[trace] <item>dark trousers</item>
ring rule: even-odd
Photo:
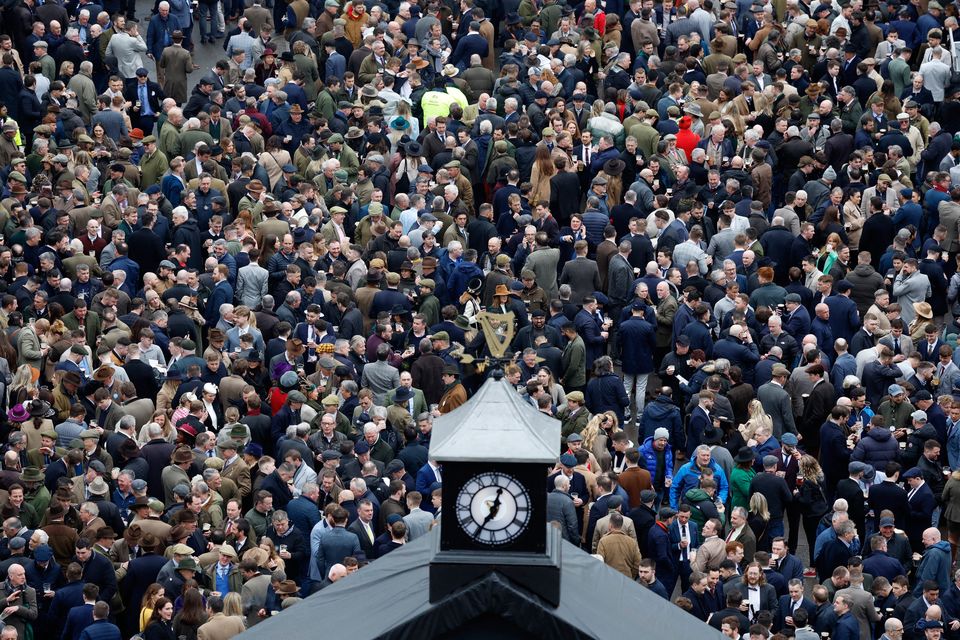
[[[789,530],[787,544],[790,553],[795,555],[799,537],[800,521],[801,515],[799,505],[791,501],[785,507],[785,514]]]

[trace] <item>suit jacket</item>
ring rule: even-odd
[[[757,398],[763,406],[765,412],[771,417],[773,424],[773,436],[779,440],[784,432],[797,433],[789,392],[788,393],[781,385],[769,382],[759,387],[757,391]]]
[[[764,584],[759,586],[760,594],[760,610],[765,610],[775,614],[778,606],[775,588],[769,584]],[[744,601],[748,601],[748,586],[745,581],[741,581],[736,587],[741,593]]]
[[[205,623],[200,626],[197,632],[197,636],[198,640],[228,640],[241,633],[246,629],[243,621],[240,617],[234,616],[226,616],[222,613],[216,613]]]
[[[738,535],[730,540],[741,543],[744,548],[744,557],[741,568],[752,562],[757,549],[757,540],[750,526],[745,524]]]
[[[881,618],[877,613],[872,594],[868,591],[863,589],[846,588],[838,591],[836,595],[843,595],[845,599],[851,606],[850,612],[857,621],[859,628],[859,640],[869,640],[873,637],[872,630],[874,626]]]
[[[374,558],[374,541],[370,539],[367,533],[364,529],[360,520],[356,518],[346,529],[347,531],[353,533],[358,539],[361,549],[368,559]],[[370,523],[371,530],[376,537],[375,520]]]
[[[427,411],[428,407],[422,390],[415,388],[411,388],[414,394],[413,401],[413,411],[410,415],[415,419],[420,414]],[[393,399],[396,393],[396,388],[386,393],[385,402],[385,406],[389,407],[393,405],[394,403]],[[407,408],[406,404],[404,408]]]
[[[547,522],[559,522],[564,539],[579,546],[580,538],[580,526],[572,500],[567,492],[554,491],[547,493]]]
[[[670,550],[675,564],[680,565],[682,556],[679,544],[681,540],[679,525],[676,519],[669,527]],[[689,538],[688,552],[699,548],[700,544],[700,534],[695,523],[691,520],[688,524]]]
[[[859,640],[861,636],[860,633],[860,626],[857,620],[850,611],[837,618],[833,633],[831,636],[833,640]]]
[[[326,576],[333,564],[341,563],[345,557],[350,556],[359,557],[358,554],[363,554],[359,536],[351,530],[338,526],[336,526],[321,537],[315,561],[322,576]],[[368,542],[368,547],[372,549],[372,542]],[[368,537],[363,533],[364,538]]]
[[[575,304],[582,304],[583,297],[591,295],[595,291],[600,290],[601,284],[600,275],[596,261],[584,257],[568,261],[564,265],[559,280],[559,284],[569,284],[571,288],[571,295],[570,300]]]
[[[792,603],[791,595],[784,595],[779,600],[777,611],[775,617],[773,630],[780,630],[786,628],[785,618],[793,616],[794,609]],[[803,597],[798,607],[804,609],[809,613],[808,620],[814,620],[816,613],[816,605],[808,597]]]

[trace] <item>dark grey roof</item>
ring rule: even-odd
[[[433,426],[430,450],[431,456],[441,461],[511,462],[532,462],[550,464],[556,462],[560,446],[560,422],[539,411],[523,399],[507,381],[490,378],[464,405],[436,419]]]
[[[353,640],[376,638],[426,640],[443,637],[457,628],[475,630],[493,620],[501,632],[499,638],[534,638],[575,640],[590,638],[636,638],[639,629],[644,640],[721,639],[719,632],[565,541],[561,551],[562,582],[560,606],[555,609],[495,572],[435,604],[429,603],[429,565],[438,533],[437,529],[418,539],[237,636],[238,640],[319,638],[328,624]]]

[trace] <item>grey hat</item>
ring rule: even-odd
[[[928,417],[926,412],[922,410],[917,410],[911,413],[911,418],[916,421],[920,422],[924,422],[924,423],[928,421]]]
[[[834,181],[837,179],[837,174],[835,170],[834,170],[832,166],[828,166],[823,174],[823,178],[827,180]]]
[[[657,495],[655,491],[649,489],[645,490],[642,490],[640,494],[640,499],[643,504],[654,502],[656,499]]]
[[[778,462],[778,457],[771,455],[764,456],[762,461],[765,468],[773,467],[777,466]]]
[[[848,470],[849,474],[857,474],[862,473],[866,471],[866,465],[862,462],[857,461],[853,461],[848,464]]]
[[[654,435],[654,439],[669,439],[670,433],[669,435],[669,430],[663,427],[655,429]]]
[[[299,391],[292,391],[288,394],[287,398],[289,402],[306,403],[307,399],[304,394]]]
[[[147,484],[145,480],[141,479],[135,479],[131,484],[131,486],[135,492],[141,492],[147,489]]]
[[[802,302],[800,295],[795,293],[790,293],[785,296],[785,302],[800,303]]]
[[[167,260],[163,260],[159,263],[159,267],[166,268],[173,270],[174,270],[178,267],[171,261]]]
[[[96,472],[101,474],[106,473],[106,469],[104,464],[99,460],[93,460],[89,463],[88,467]]]
[[[571,433],[567,438],[567,442],[582,442],[583,440],[582,436],[578,433],[574,432],[576,433]]]

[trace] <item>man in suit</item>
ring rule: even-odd
[[[547,521],[559,523],[564,539],[575,545],[580,545],[580,537],[579,526],[573,500],[569,494],[570,484],[569,477],[559,473],[554,480],[554,491],[547,493]]]
[[[856,527],[852,521],[847,520],[835,525],[836,537],[825,544],[816,560],[816,566],[819,580],[823,581],[832,575],[834,570],[838,567],[845,567],[853,554],[851,546],[856,535]]]
[[[560,275],[559,284],[568,284],[571,289],[570,301],[575,304],[582,304],[583,298],[590,295],[595,291],[601,290],[601,282],[599,270],[595,260],[587,258],[588,244],[586,240],[579,240],[574,243],[575,258],[566,262]],[[613,258],[608,269],[608,274],[613,267]],[[632,283],[632,270],[631,268],[629,282]]]
[[[408,399],[404,406],[410,414],[414,418],[427,411],[428,407],[422,390],[413,387],[413,379],[410,373],[405,371],[400,373],[400,387],[399,387],[388,392],[385,399],[385,406],[390,407],[394,402],[394,398],[399,388],[404,387],[412,392],[412,397]]]
[[[134,105],[133,110],[134,126],[141,129],[147,135],[151,134],[158,116],[161,112],[161,104],[166,96],[160,85],[149,79],[147,69],[139,68],[136,72],[136,77],[126,81],[123,90],[123,98]]]
[[[360,557],[363,553],[359,536],[353,531],[346,528],[349,517],[348,510],[338,506],[332,513],[333,523],[333,528],[322,536],[315,558],[310,560],[316,563],[321,575],[325,576],[331,567],[335,564],[341,563],[346,556]],[[369,515],[372,520],[372,504],[369,509]],[[372,539],[369,539],[368,546],[372,549]]]
[[[695,523],[690,523],[691,511],[690,505],[681,504],[675,519],[669,527],[670,549],[674,564],[679,572],[681,591],[686,591],[689,587],[689,578],[691,569],[690,560],[691,552],[696,551],[700,545],[700,534]]]
[[[852,602],[848,596],[842,596],[838,594],[835,598],[834,603],[834,610],[837,616],[837,619],[832,636],[833,640],[860,640],[860,626],[851,612],[851,608]]]
[[[631,511],[626,515],[633,521],[642,557],[648,557],[649,553],[647,548],[648,536],[650,530],[655,523],[657,514],[653,507],[656,500],[656,492],[651,489],[640,491],[641,505]]]
[[[905,530],[914,551],[922,551],[924,547],[922,539],[925,530],[931,525],[932,515],[937,505],[936,498],[929,486],[924,480],[922,473],[918,468],[914,467],[904,472],[902,477],[906,481],[910,488],[908,495],[909,516]]]
[[[863,589],[863,583],[864,577],[862,572],[854,569],[850,574],[850,586],[838,591],[835,596],[835,601],[842,597],[849,605],[850,613],[858,623],[859,631],[859,640],[871,640],[873,628],[881,619],[875,606],[872,592]]]
[[[100,590],[98,586],[88,582],[83,586],[83,604],[72,607],[68,613],[62,636],[63,640],[78,640],[84,630],[94,622],[94,606],[97,601]]]
[[[860,539],[865,539],[867,534],[865,523],[866,515],[861,480],[866,470],[866,466],[863,462],[853,461],[848,464],[849,477],[841,480],[837,483],[836,497],[846,499],[849,505],[848,511],[850,519],[857,527]]]
[[[742,507],[736,507],[731,511],[730,518],[730,530],[726,538],[726,543],[736,542],[741,544],[743,548],[743,557],[740,566],[743,568],[753,561],[754,554],[756,553],[757,541],[755,535],[747,522],[748,515],[746,510]]]
[[[347,531],[355,534],[359,541],[361,548],[368,559],[372,559],[375,557],[374,548],[374,542],[377,535],[376,528],[376,524],[374,520],[374,508],[372,502],[368,500],[361,500],[357,506],[357,519],[347,527]]]
[[[771,380],[757,389],[757,398],[762,405],[765,412],[770,416],[773,423],[773,435],[777,440],[782,442],[782,436],[786,433],[796,434],[797,430],[794,419],[790,396],[784,387],[790,373],[786,366],[779,364],[773,366]]]
[[[811,620],[816,616],[816,606],[811,599],[804,597],[803,579],[791,579],[788,583],[788,594],[783,596],[779,600],[777,612],[774,622],[774,629],[779,631],[791,627],[796,627],[793,618],[796,611],[800,609],[806,610]]]
[[[781,574],[787,582],[796,579],[802,579],[804,571],[804,565],[802,561],[794,555],[788,552],[786,542],[782,537],[778,536],[772,539],[771,554],[771,558],[774,562],[773,566],[774,570]]]
[[[748,604],[748,618],[753,619],[759,611],[767,611],[774,615],[777,609],[776,591],[772,585],[766,583],[762,569],[757,561],[747,565],[743,581],[738,584],[737,588],[743,597],[743,601]]]
[[[198,640],[229,640],[246,629],[242,619],[237,616],[225,616],[223,612],[224,604],[221,596],[208,596],[206,602],[208,617],[207,621],[199,627],[197,635]]]

